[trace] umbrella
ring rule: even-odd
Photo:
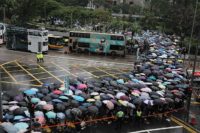
[[[15,106],[17,105],[11,107],[10,106],[9,111],[13,111],[17,109],[18,107],[19,109],[19,106]]]
[[[58,103],[60,104],[56,104],[55,107],[56,111],[60,111],[61,112],[65,110],[65,106],[62,105],[64,104]]]
[[[36,93],[36,91],[32,90],[26,90],[25,89],[24,94],[31,96],[31,95],[35,95]]]
[[[30,126],[26,123],[24,122],[21,122],[17,123],[13,126],[15,127],[19,130],[24,130],[28,128]]]
[[[56,114],[57,113],[50,111],[45,114],[47,117],[47,118],[51,119],[55,119],[56,118]]]
[[[64,100],[68,100],[69,98],[65,96],[59,96],[59,99]]]
[[[129,101],[130,100],[128,96],[124,95],[125,96],[121,96],[120,99],[121,100],[125,101]]]
[[[145,104],[153,106],[153,100],[144,100],[144,102]]]
[[[37,121],[38,122],[42,125],[45,124],[45,120],[44,116],[38,116],[40,117],[36,117]]]
[[[52,100],[52,98],[48,95],[49,96],[46,96],[42,99],[47,102],[48,102]]]
[[[80,116],[82,113],[80,109],[78,108],[73,108],[71,111],[72,114],[76,116]]]
[[[128,102],[127,105],[129,107],[133,109],[135,109],[136,108],[134,104]]]
[[[122,105],[126,107],[128,106],[128,101],[118,100],[118,102]]]
[[[150,88],[146,87],[147,88],[142,88],[141,91],[146,92],[152,92],[152,90]]]
[[[117,83],[122,84],[124,84],[124,80],[123,79],[119,79],[118,81],[117,79]]]
[[[26,118],[25,117],[21,115],[18,115],[14,117],[14,120],[18,120]]]
[[[41,93],[45,95],[46,95],[50,92],[49,91],[48,89],[44,89],[44,88],[40,90]]]
[[[37,93],[36,96],[41,99],[44,97],[44,94],[40,93]]]
[[[113,110],[114,109],[114,105],[111,101],[107,100],[103,100],[103,102],[109,110]]]
[[[64,102],[58,99],[53,99],[52,102],[57,103],[61,103]]]
[[[30,90],[37,92],[40,91],[36,88],[31,88]]]
[[[78,89],[82,90],[87,88],[87,85],[85,84],[79,84],[77,88]]]
[[[96,96],[100,94],[97,92],[93,92],[89,95],[94,96]]]
[[[58,90],[54,90],[53,93],[57,95],[59,95],[63,93],[62,91]]]
[[[48,103],[45,101],[39,101],[37,105],[46,105]]]
[[[49,110],[53,110],[54,109],[53,105],[49,104],[47,104],[43,106],[43,109],[49,111]]]
[[[94,96],[95,101],[96,100],[100,100],[102,98],[99,96]]]
[[[91,99],[87,99],[87,102],[95,102],[95,99],[89,98]]]
[[[75,95],[74,94],[73,99],[77,101],[82,102],[85,100],[84,98],[80,96]]]
[[[80,90],[75,90],[75,95],[78,95],[84,93]]]
[[[89,103],[83,103],[82,106],[87,107],[91,106],[93,104]]]
[[[2,122],[0,126],[3,127],[4,130],[8,133],[15,133],[19,132],[18,128],[15,127],[12,123],[8,122],[3,122],[3,124]],[[1,130],[0,131],[2,133]]]
[[[18,102],[16,101],[10,101],[9,104],[18,104]]]
[[[95,105],[100,108],[102,106],[102,102],[100,100],[96,100],[98,101],[95,101]]]
[[[40,100],[39,98],[38,98],[31,98],[31,103],[35,104],[41,101]]]
[[[61,112],[57,113],[56,114],[57,118],[61,119],[61,120],[65,119],[65,114]]]
[[[71,90],[67,90],[69,91],[64,91],[64,95],[70,96],[68,95],[73,95],[73,91]]]
[[[120,97],[126,95],[124,93],[120,92],[118,92],[115,97],[118,99],[120,99]]]
[[[14,100],[20,102],[21,100],[22,102],[24,98],[23,95],[18,95],[14,97]]]
[[[36,111],[35,113],[34,111],[34,116],[37,117],[45,116],[43,115],[45,114],[41,111]]]
[[[78,108],[80,109],[82,113],[86,113],[87,111],[87,107],[83,106],[79,106]]]
[[[92,113],[93,114],[98,114],[99,109],[95,106],[92,106],[88,107],[88,112]]]
[[[76,107],[80,106],[79,105],[79,102],[75,100],[72,100],[71,102],[71,106]]]
[[[22,108],[18,108],[14,110],[13,113],[15,115],[24,115],[24,111],[26,111]]]
[[[45,105],[36,105],[35,108],[35,110],[42,111],[43,110],[43,106]]]
[[[65,89],[65,87],[60,87],[59,89],[60,91],[64,91]]]
[[[137,98],[133,100],[133,103],[136,104],[141,104],[142,102],[143,101],[139,98]]]

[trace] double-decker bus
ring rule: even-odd
[[[48,37],[49,42],[48,43],[49,49],[62,49],[64,47],[65,43],[64,38],[61,36],[56,36],[52,34],[49,34]]]
[[[48,31],[43,29],[39,30],[32,29],[28,29],[19,27],[12,26],[8,26],[6,29],[7,40],[6,47],[9,49],[16,50],[29,51],[35,53],[42,52],[44,53],[48,51]]]
[[[113,34],[105,33],[86,32],[77,31],[71,31],[69,35],[69,40],[68,44],[70,52],[71,51],[75,51],[80,52],[87,51],[97,53],[101,53],[115,55],[120,55],[125,56],[125,47],[126,43],[124,35]]]

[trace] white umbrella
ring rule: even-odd
[[[9,111],[13,111],[17,109],[18,107],[19,109],[19,106],[15,106],[17,105],[11,107],[10,106]]]
[[[122,92],[118,92],[115,97],[118,99],[120,99],[121,96],[125,96],[126,95]]]

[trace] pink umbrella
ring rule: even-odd
[[[49,104],[47,104],[43,106],[43,109],[49,111],[54,109],[53,105]]]
[[[55,90],[54,92],[53,90],[53,93],[59,95],[63,93],[63,92],[59,90]]]
[[[44,117],[42,116],[38,116],[40,117],[36,117],[37,121],[42,125],[44,125],[46,122]]]
[[[109,110],[113,110],[114,109],[114,105],[111,101],[107,100],[104,100],[103,103],[107,105],[106,106]]]
[[[133,90],[134,93],[140,94],[141,92],[138,90]]]
[[[87,85],[85,84],[79,84],[77,88],[78,89],[82,90],[87,88]]]
[[[180,91],[177,90],[173,90],[170,92],[176,93]]]

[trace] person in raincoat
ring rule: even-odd
[[[116,124],[116,130],[118,130],[118,128],[121,132],[121,130],[122,126],[121,128],[124,117],[125,113],[124,115],[124,111],[121,111],[121,110],[117,112],[116,115],[117,119]]]
[[[138,127],[141,127],[142,113],[141,109],[140,108],[139,106],[138,109],[136,111],[136,122],[138,125]]]

